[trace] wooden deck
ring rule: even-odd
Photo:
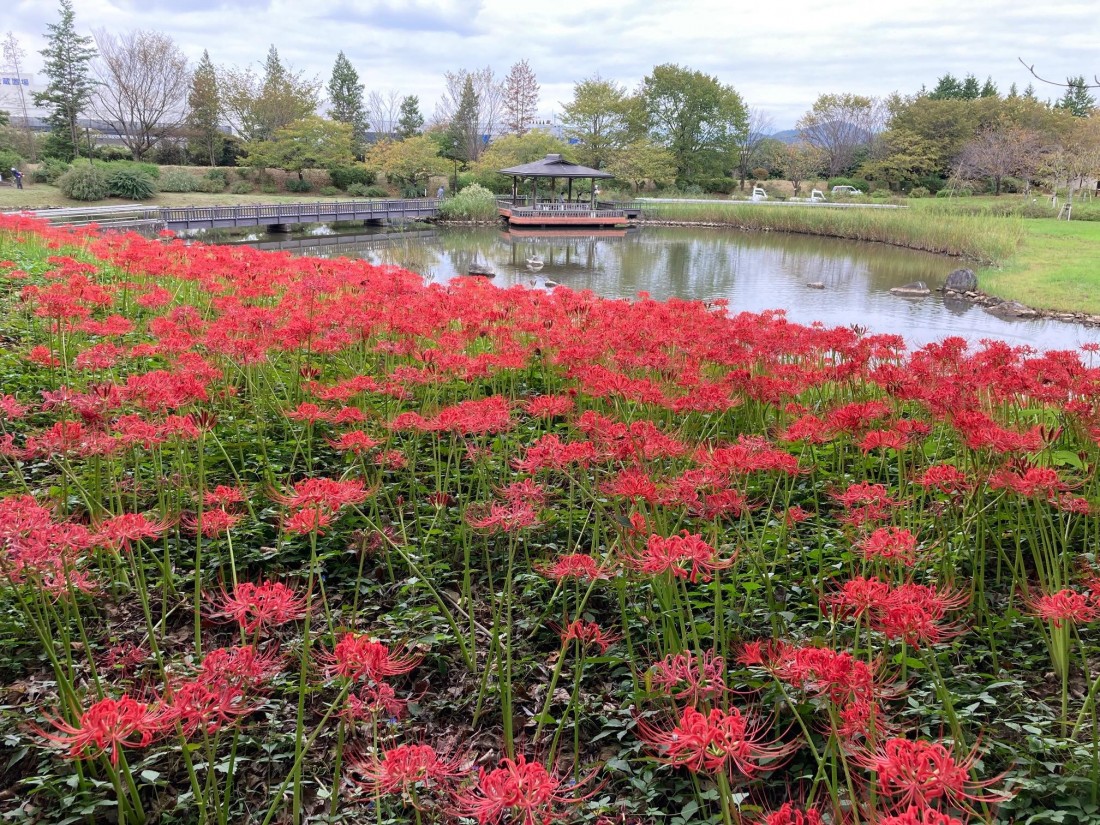
[[[498,200],[498,214],[512,226],[571,227],[587,226],[602,227],[626,226],[634,215],[628,214],[628,209],[616,204],[563,203],[550,201],[531,204],[525,201]]]

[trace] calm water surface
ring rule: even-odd
[[[938,293],[919,299],[891,296],[890,288],[921,279],[934,289],[961,263],[954,259],[875,244],[775,233],[748,233],[726,229],[655,227],[570,234],[552,230],[503,231],[498,229],[419,228],[403,232],[358,229],[336,232],[323,226],[305,235],[249,235],[247,242],[265,249],[284,248],[306,255],[357,257],[376,263],[396,264],[440,283],[467,272],[472,265],[487,267],[496,273],[493,284],[545,288],[547,280],[577,290],[590,290],[605,297],[630,299],[645,291],[655,298],[728,299],[730,312],[781,309],[795,322],[845,326],[856,325],[874,333],[901,334],[913,347],[949,336],[961,336],[975,342],[989,337],[1046,349],[1068,349],[1100,340],[1100,330],[1049,320],[1004,320],[966,302],[942,298]],[[825,289],[809,289],[807,282],[822,282]]]

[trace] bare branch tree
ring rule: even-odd
[[[8,67],[13,73],[18,82],[17,91],[22,120],[22,124],[31,161],[37,161],[37,147],[30,126],[28,115],[28,106],[22,80],[23,59],[27,56],[12,31],[8,31],[2,46],[4,60]]]
[[[756,160],[762,143],[771,134],[773,127],[773,120],[760,109],[753,107],[749,109],[746,129],[735,137],[735,156],[740,179],[740,189],[744,190],[746,180]]]
[[[1037,73],[1034,68],[1034,64],[1030,65],[1024,62],[1022,58],[1018,57],[1019,62],[1028,70],[1031,75],[1042,82],[1047,84],[1064,88],[1069,88],[1076,84],[1068,83],[1062,83],[1045,79]],[[1100,88],[1100,75],[1094,75],[1094,83],[1085,85],[1085,88]]]
[[[956,163],[956,171],[960,178],[992,177],[996,195],[1000,195],[1003,177],[1018,175],[1029,176],[1039,163],[1041,143],[1037,133],[1018,127],[985,129],[965,145]]]
[[[470,76],[478,102],[478,124],[482,134],[492,138],[500,134],[500,121],[503,108],[503,86],[496,78],[493,69],[488,66],[482,69],[471,71],[464,69],[445,73],[446,84],[444,93],[437,105],[433,119],[434,125],[448,125],[458,110],[466,78]]]
[[[396,135],[398,129],[397,125],[400,118],[401,104],[404,98],[400,92],[391,89],[385,92],[373,91],[369,94],[367,102],[368,118],[374,132],[381,136],[392,138]]]
[[[160,32],[139,30],[116,37],[101,28],[94,33],[99,55],[94,67],[99,80],[92,108],[100,118],[109,123],[121,140],[132,152],[135,159],[140,160],[161,140],[181,126],[186,116],[186,101],[190,79],[187,59],[171,37]]]
[[[518,135],[523,135],[529,130],[536,116],[539,99],[539,86],[535,74],[526,61],[522,60],[513,65],[503,83],[502,101],[506,119],[506,127],[509,132]]]

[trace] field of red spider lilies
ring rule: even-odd
[[[1095,353],[1050,352],[949,340],[910,353],[898,338],[788,323],[781,314],[746,315],[694,302],[608,301],[586,293],[495,288],[472,278],[435,286],[397,268],[47,227],[26,218],[0,217],[0,788],[4,822],[330,823],[924,825],[1100,821],[1100,585],[1097,459],[1100,436],[1100,372]]]

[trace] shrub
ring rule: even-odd
[[[206,180],[219,182],[221,189],[215,191],[223,191],[229,184],[229,175],[228,170],[221,168],[210,168],[204,176]]]
[[[296,193],[302,193],[311,191],[312,185],[310,181],[306,179],[300,179],[292,177],[286,179],[284,184],[286,191]]]
[[[751,176],[757,180],[766,180],[770,177],[770,172],[767,168],[761,167],[757,167],[751,170]]]
[[[23,158],[14,151],[8,149],[4,149],[0,151],[0,170],[6,174],[13,167],[21,167],[23,164]]]
[[[185,145],[169,140],[162,140],[156,146],[153,151],[152,158],[158,165],[186,165],[188,161],[186,147]]]
[[[439,210],[440,217],[447,220],[485,221],[495,219],[498,215],[496,203],[496,196],[489,190],[477,184],[474,184],[465,188],[452,198],[443,201]]]
[[[383,187],[377,185],[353,184],[347,188],[347,193],[355,197],[380,198],[385,198],[388,194],[387,190]]]
[[[127,147],[112,145],[102,145],[95,148],[93,153],[96,158],[105,161],[111,162],[123,160],[131,160],[133,156],[131,150]]]
[[[131,169],[121,168],[108,171],[107,181],[110,195],[133,200],[145,200],[153,197],[158,192],[152,178],[142,172]]]
[[[224,178],[205,176],[196,181],[196,191],[207,193],[221,193],[225,191],[227,184]]]
[[[320,195],[332,197],[343,194],[339,188],[330,185],[322,187],[319,191]]]
[[[198,178],[194,175],[182,169],[171,169],[165,171],[162,175],[159,182],[159,186],[162,192],[185,193],[195,191],[199,182]]]
[[[243,180],[238,180],[231,185],[229,189],[230,193],[235,195],[250,194],[253,192],[253,185],[247,181]]]
[[[260,191],[264,194],[278,194],[280,191],[279,187],[272,181],[268,180],[260,184]]]
[[[91,163],[81,163],[74,166],[68,171],[59,177],[56,182],[58,187],[64,196],[73,200],[92,201],[102,200],[108,196],[110,191],[107,176],[102,165]]]
[[[374,183],[375,175],[364,166],[349,166],[329,169],[328,173],[333,186],[341,190],[348,190],[351,185],[368,185]]]
[[[39,183],[55,184],[59,178],[72,168],[71,164],[65,162],[56,158],[47,158],[41,162],[31,175],[34,182]]]
[[[930,191],[926,187],[920,186],[916,186],[908,192],[908,197],[913,198],[925,198],[931,195]]]

